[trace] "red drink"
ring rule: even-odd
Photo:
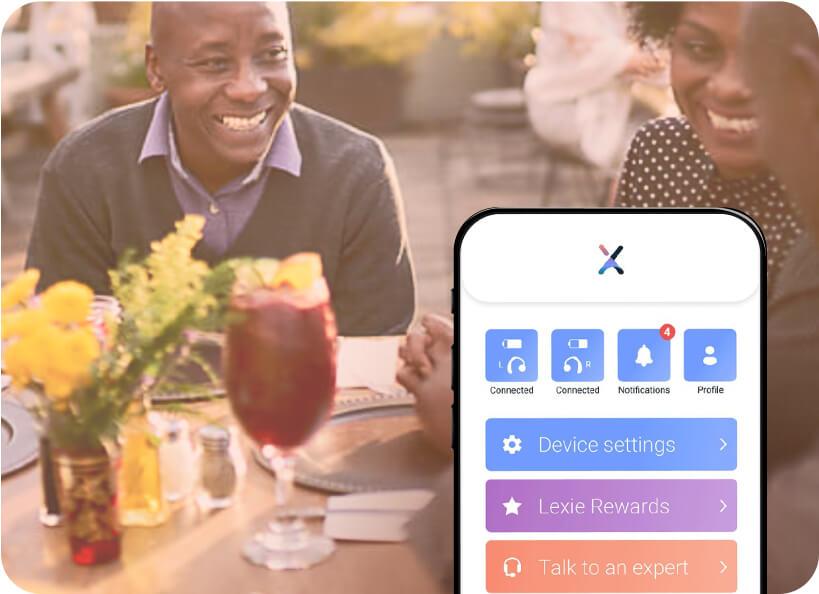
[[[284,450],[292,449],[306,442],[325,421],[331,412],[335,391],[336,357],[336,328],[327,288],[323,279],[318,279],[308,291],[297,291],[285,286],[277,289],[261,288],[233,298],[230,309],[237,318],[229,322],[225,352],[225,383],[233,411],[246,432],[260,445],[272,445]]]
[[[335,392],[336,358],[336,327],[326,283],[321,275],[321,262],[318,253],[294,254],[281,263],[258,261],[251,268],[239,269],[230,308],[233,318],[228,320],[224,359],[225,383],[234,414],[252,439],[263,446],[260,452],[276,475],[275,500],[283,513],[267,525],[268,529],[245,543],[242,554],[250,563],[273,570],[303,569],[325,560],[336,548],[331,538],[309,532],[297,513],[288,507],[295,477],[295,450],[312,436],[327,419],[331,411]]]

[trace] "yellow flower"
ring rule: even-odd
[[[54,401],[58,408],[62,409],[74,390],[77,386],[73,378],[68,377],[52,373],[43,379],[43,387],[46,395]]]
[[[41,382],[47,396],[56,400],[68,398],[74,391],[87,383],[91,376],[91,367],[100,354],[100,346],[90,328],[63,329],[51,324],[46,324],[33,334],[13,343],[13,351],[16,375],[20,376],[22,383],[34,379]]]
[[[13,337],[22,337],[30,335],[37,331],[39,328],[48,323],[48,320],[44,312],[37,308],[5,313],[2,318],[2,339],[6,340]]]
[[[62,331],[56,326],[52,324],[44,324],[31,334],[19,340],[16,344],[21,345],[22,353],[34,379],[42,380],[47,374],[51,366],[59,363],[59,356],[66,357],[65,353],[60,353],[59,346],[62,336]]]
[[[31,297],[40,278],[40,272],[36,269],[28,269],[2,289],[2,310],[6,311],[25,301]]]
[[[59,381],[72,382],[72,387],[79,387],[90,375],[90,369],[92,364],[100,354],[100,346],[92,331],[87,328],[68,330],[58,330],[52,334],[49,345],[46,350],[49,357],[43,370],[43,380],[55,379]]]
[[[79,373],[86,374],[91,364],[100,356],[101,348],[99,343],[91,328],[84,327],[70,331],[65,338],[63,345],[67,353],[71,353],[69,358],[76,362],[76,368]]]
[[[93,291],[85,285],[74,281],[64,281],[53,285],[43,293],[42,298],[43,307],[50,320],[65,324],[78,323],[86,320],[90,312],[90,306],[93,299]]]
[[[9,344],[4,348],[3,357],[3,361],[4,371],[12,377],[13,385],[19,389],[26,387],[32,379],[32,371],[30,365],[30,346],[28,343],[32,339],[23,339]]]
[[[175,223],[175,228],[182,233],[179,235],[188,235],[201,237],[201,233],[205,224],[205,218],[200,215],[186,215],[182,220]]]

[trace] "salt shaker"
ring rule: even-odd
[[[230,451],[231,434],[226,428],[215,425],[206,425],[199,430],[199,439],[201,448],[199,462],[199,481],[197,497],[197,501],[201,509],[205,510],[222,509],[232,505],[237,483],[237,469]]]
[[[171,503],[185,498],[193,488],[195,477],[195,454],[190,440],[187,420],[171,418],[165,421],[162,434],[162,439],[159,451],[160,459],[161,482],[165,499]]]

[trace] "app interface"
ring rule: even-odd
[[[648,212],[624,211],[589,214],[554,213],[493,213],[475,222],[464,235],[459,252],[459,533],[461,593],[760,592],[761,552],[761,263],[764,253],[751,224],[737,215],[720,211]]]

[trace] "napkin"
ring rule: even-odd
[[[394,385],[398,362],[398,349],[403,337],[399,336],[389,336],[385,337],[338,337],[337,379],[336,384],[338,388],[366,387],[379,391],[379,388],[386,388]]]
[[[407,539],[406,525],[413,515],[428,504],[435,495],[431,490],[398,490],[380,492],[328,497],[324,534],[338,540],[393,542],[400,542]]]

